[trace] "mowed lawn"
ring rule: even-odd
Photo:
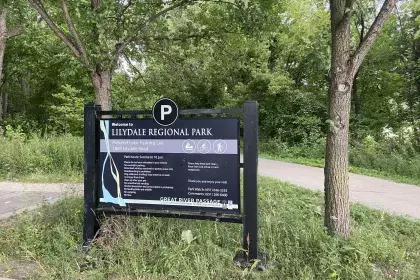
[[[323,195],[272,179],[259,177],[260,195],[259,199],[260,245],[261,251],[269,258],[266,271],[256,271],[238,267],[232,259],[241,246],[241,225],[201,221],[140,217],[109,217],[103,219],[102,233],[88,253],[81,252],[83,200],[79,197],[67,197],[52,205],[45,205],[34,211],[0,222],[0,277],[23,277],[49,279],[420,279],[420,222],[393,216],[356,204],[352,204],[352,237],[347,240],[328,236],[323,226]],[[182,238],[182,231],[191,230],[194,240],[189,243]]]

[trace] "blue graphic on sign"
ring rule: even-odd
[[[120,175],[117,167],[113,158],[111,154],[109,142],[109,120],[100,120],[100,128],[104,135],[107,152],[106,156],[103,163],[102,170],[102,190],[103,198],[101,198],[101,201],[111,203],[117,204],[121,206],[126,206],[124,200],[121,196]],[[117,185],[117,196],[116,198],[111,195],[105,186],[105,182],[104,177],[108,160],[109,160],[109,170]]]

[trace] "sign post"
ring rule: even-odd
[[[136,216],[143,215],[219,221],[239,223],[243,223],[243,252],[238,260],[242,262],[251,263],[259,258],[258,245],[257,167],[258,163],[258,106],[256,101],[246,101],[243,108],[233,109],[200,109],[180,110],[174,101],[164,98],[155,103],[153,110],[127,111],[101,111],[99,106],[86,104],[84,119],[85,123],[84,198],[84,214],[83,245],[86,250],[99,230],[98,215],[122,214]],[[243,113],[244,164],[240,163],[240,126],[238,117],[221,117],[221,115],[237,115]],[[240,170],[243,166],[244,181],[243,200],[240,195]],[[198,115],[207,117],[193,118],[178,118],[179,115]],[[139,115],[153,116],[139,119]]]
[[[97,152],[96,129],[96,125],[97,121],[96,116],[96,112],[100,110],[100,106],[92,104],[86,104],[84,110],[84,214],[83,237],[83,248],[86,250],[89,244],[93,239],[99,228],[99,224],[96,217],[95,212],[97,205],[97,198],[96,194],[97,190],[96,183],[96,170]]]
[[[244,207],[243,240],[243,247],[248,251],[247,260],[255,260],[259,258],[258,253],[258,186],[257,182],[258,166],[258,105],[256,101],[247,101],[244,105],[244,169],[243,173],[244,183],[244,204],[247,207]]]

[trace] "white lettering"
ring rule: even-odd
[[[163,121],[165,117],[165,115],[169,115],[172,111],[172,107],[169,105],[161,105],[161,120]]]

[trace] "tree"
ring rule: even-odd
[[[3,63],[5,50],[6,46],[7,37],[6,15],[7,15],[6,9],[4,6],[0,11],[0,89],[3,83]],[[0,119],[3,118],[3,108],[4,104],[3,98],[3,94],[0,94]]]
[[[60,6],[55,5],[56,1],[28,0],[30,5],[34,8],[49,27],[71,51],[87,70],[90,76],[95,94],[96,104],[101,105],[103,110],[110,110],[112,106],[110,89],[112,76],[125,49],[132,45],[141,49],[144,37],[150,28],[150,24],[174,9],[192,3],[194,0],[162,1],[144,3],[139,1],[121,1],[109,0],[99,1],[95,0],[87,1],[73,1],[68,3],[67,0],[60,0]]]
[[[365,57],[379,35],[384,24],[390,16],[396,4],[396,0],[385,0],[377,16],[356,50],[351,54],[351,43],[350,25],[354,0],[330,0],[331,22],[331,51],[332,51],[329,86],[329,110],[328,129],[325,156],[325,184],[325,218],[324,222],[330,234],[346,237],[350,235],[349,185],[348,166],[349,126],[351,95],[354,78]]]
[[[4,73],[3,69],[4,61],[4,56],[6,48],[6,44],[7,40],[19,34],[21,29],[17,28],[8,29],[7,24],[7,11],[8,13],[7,7],[5,2],[0,5],[0,90],[3,84],[3,77]],[[7,104],[7,94],[0,94],[0,119],[2,118],[6,110]]]

